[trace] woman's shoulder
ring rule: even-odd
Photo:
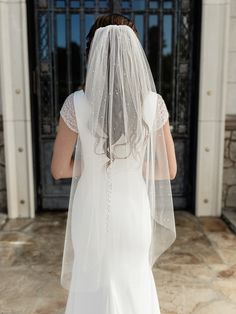
[[[61,108],[60,113],[60,114],[64,121],[71,130],[77,133],[78,132],[74,106],[74,93],[70,93],[66,98]]]
[[[80,102],[81,98],[84,98],[85,96],[85,94],[83,88],[81,88],[77,90],[73,93],[72,93],[74,98],[74,102]]]
[[[83,87],[80,87],[73,93],[84,94],[84,90]]]
[[[151,99],[160,102],[164,101],[164,100],[161,94],[158,93],[154,91],[149,91],[145,96],[146,99],[151,100]]]
[[[168,111],[163,98],[162,95],[156,92],[150,91],[146,96],[144,101],[143,108],[143,115],[144,119],[150,127],[158,128],[168,119],[169,115]]]
[[[64,102],[64,107],[65,107],[69,108],[74,109],[75,104],[76,102],[76,98],[79,97],[84,96],[84,92],[82,88],[80,89],[79,89],[69,94],[66,98]]]
[[[162,95],[158,93],[155,94],[157,94],[157,98],[158,102],[163,102],[164,100]]]
[[[77,95],[84,94],[83,89],[79,89],[81,90],[77,90],[71,93],[66,97],[65,102],[68,101],[73,101],[73,98]]]

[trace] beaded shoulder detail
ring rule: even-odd
[[[76,118],[74,106],[74,93],[73,93],[69,95],[64,102],[64,103],[60,111],[60,114],[64,121],[71,130],[77,133],[78,133],[78,130]]]
[[[160,94],[157,94],[157,98],[158,110],[157,115],[158,121],[158,128],[164,125],[169,118],[169,113],[164,100]]]

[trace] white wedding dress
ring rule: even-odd
[[[60,112],[61,116],[71,130],[78,133],[82,144],[83,157],[85,161],[84,169],[77,186],[74,197],[73,207],[71,221],[73,246],[75,253],[71,283],[65,313],[70,314],[160,314],[160,308],[154,280],[149,261],[149,250],[151,242],[151,226],[149,201],[141,167],[133,167],[135,160],[129,157],[130,170],[129,182],[123,179],[121,168],[117,172],[115,167],[112,173],[112,189],[108,196],[110,208],[107,219],[107,244],[105,248],[102,270],[102,279],[103,285],[96,291],[81,292],[76,289],[79,285],[83,285],[78,276],[79,259],[76,258],[76,253],[83,240],[82,227],[86,225],[86,213],[92,205],[99,212],[99,205],[96,201],[96,193],[91,199],[89,192],[88,179],[91,174],[89,161],[91,155],[95,153],[86,146],[90,135],[87,126],[89,111],[88,101],[84,92],[80,90],[68,96]],[[92,173],[101,193],[103,185],[105,190],[106,181],[101,163],[102,157],[97,154],[97,161],[96,174]],[[168,113],[164,104],[161,111],[165,121],[168,117]],[[116,165],[122,168],[122,161]],[[120,235],[116,241],[116,232]],[[91,274],[91,282],[93,274]]]

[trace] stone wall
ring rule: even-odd
[[[224,162],[223,185],[223,192],[222,205],[223,209],[236,209],[236,115],[226,115],[225,133]]]
[[[0,212],[2,213],[6,213],[7,211],[6,193],[6,189],[5,170],[4,149],[3,128],[3,125],[2,116],[0,113]]]

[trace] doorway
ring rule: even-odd
[[[172,181],[172,188],[175,208],[188,210],[194,213],[194,198],[196,163],[196,153],[198,76],[200,31],[200,1],[186,0],[165,0],[149,1],[145,0],[131,1],[116,1],[40,0],[28,1],[28,23],[31,88],[31,97],[33,120],[33,135],[35,140],[34,157],[36,167],[37,203],[39,209],[67,209],[70,186],[70,180],[54,180],[50,173],[50,166],[52,151],[60,109],[66,97],[84,83],[86,71],[85,57],[86,35],[98,15],[112,13],[120,13],[130,18],[134,21],[139,33],[139,37],[149,61],[156,85],[157,91],[163,96],[170,114],[170,124],[175,143],[178,166],[178,173],[176,179]]]

